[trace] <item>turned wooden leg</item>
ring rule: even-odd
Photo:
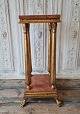
[[[27,99],[24,99],[21,103],[21,107],[24,107],[26,103]]]

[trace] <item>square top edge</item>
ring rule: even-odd
[[[22,20],[47,20],[54,19],[52,20],[56,19],[60,19],[60,15],[19,15],[19,19]]]

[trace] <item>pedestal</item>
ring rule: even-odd
[[[25,75],[26,89],[24,93],[24,100],[21,104],[22,108],[25,104],[27,99],[30,98],[47,98],[51,97],[55,99],[58,106],[60,106],[63,104],[59,101],[58,96],[58,94],[56,86],[56,33],[57,23],[60,22],[60,15],[30,15],[26,16],[19,16],[20,22],[20,23],[24,24],[23,31],[24,29],[24,40],[25,48],[24,46],[25,52]],[[30,46],[31,48],[30,43],[30,32],[29,34],[30,23],[48,23],[49,27],[49,31],[48,46],[48,70],[49,74],[45,75],[46,74],[36,75],[31,75],[32,69],[31,51]]]

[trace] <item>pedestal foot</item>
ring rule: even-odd
[[[24,107],[26,103],[27,99],[26,99],[22,101],[21,106],[22,107]]]
[[[57,106],[61,107],[62,106],[62,102],[60,100],[56,99],[56,102]]]

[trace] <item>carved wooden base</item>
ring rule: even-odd
[[[57,106],[61,107],[62,106],[62,102],[60,100],[56,99],[56,102]],[[26,103],[27,99],[26,100],[24,99],[21,104],[21,107],[24,107]],[[41,95],[40,98],[42,98]],[[45,97],[46,97],[46,96],[45,95]],[[36,96],[36,98],[37,98],[37,97]],[[54,99],[55,99],[55,98],[54,97]]]
[[[50,98],[51,97],[55,99],[58,106],[61,106],[62,105],[61,101],[58,100],[58,96],[56,86],[52,89],[51,90],[50,77],[49,75],[32,75],[31,77],[31,81],[30,90],[28,89],[26,89],[24,95],[24,99],[22,103],[21,104],[22,107],[24,107],[28,98]]]

